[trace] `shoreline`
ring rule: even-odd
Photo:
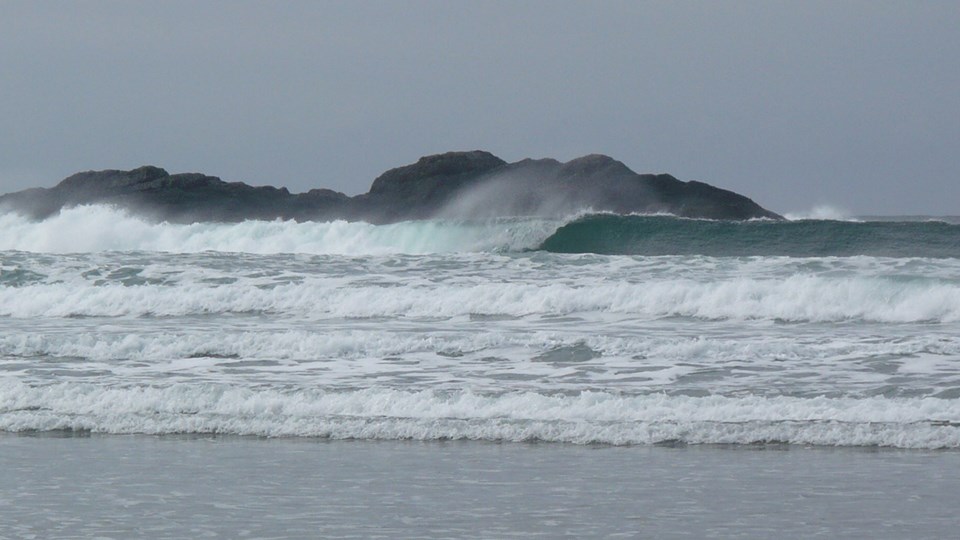
[[[502,440],[459,438],[455,439],[373,438],[344,438],[304,435],[282,435],[278,436],[220,433],[114,433],[83,430],[56,429],[54,430],[0,431],[0,443],[5,438],[60,439],[86,439],[141,438],[187,442],[196,441],[219,442],[264,442],[316,444],[333,443],[437,445],[456,444],[531,447],[552,446],[592,449],[646,449],[728,451],[826,451],[874,453],[882,452],[931,453],[955,453],[960,455],[960,447],[925,448],[872,445],[820,445],[774,441],[747,443],[689,443],[682,441],[665,441],[649,444],[635,443],[615,444],[599,442],[580,443],[576,442],[543,440]]]
[[[960,467],[960,452],[863,447],[747,446],[615,446],[467,441],[386,441],[196,435],[45,434],[0,434],[0,518],[14,537],[197,537],[202,536],[294,538],[299,537],[555,537],[559,535],[670,537],[767,537],[775,533],[793,537],[939,538],[955,531],[955,511],[960,499],[949,473]]]

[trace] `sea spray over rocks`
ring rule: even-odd
[[[158,167],[146,166],[129,171],[113,170],[79,172],[49,189],[39,188],[0,196],[0,208],[13,209],[40,220],[70,207],[98,203],[113,204],[157,219],[184,223],[201,222],[237,222],[245,220],[354,221],[381,223],[441,217],[465,219],[513,216],[539,216],[557,218],[589,208],[620,213],[641,212],[665,212],[691,217],[723,219],[782,218],[745,197],[698,181],[684,182],[666,174],[638,174],[608,156],[593,154],[562,163],[555,160],[524,160],[510,164],[486,151],[467,151],[424,156],[415,163],[387,171],[374,180],[369,192],[352,198],[327,189],[315,189],[297,195],[273,186],[256,187],[196,173],[170,174]]]

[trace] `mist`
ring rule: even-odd
[[[525,168],[498,173],[458,193],[454,198],[435,213],[433,217],[441,219],[488,219],[505,216],[559,217],[593,210],[562,191],[544,189],[544,174],[536,174],[536,167],[532,170]],[[554,160],[543,160],[543,167],[553,172],[560,167],[560,163]]]

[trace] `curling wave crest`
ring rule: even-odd
[[[240,223],[200,223],[188,224],[156,223],[109,206],[90,205],[69,208],[43,221],[33,221],[15,213],[0,214],[0,250],[65,253],[112,251],[153,251],[177,253],[192,253],[208,251],[255,253],[259,254],[292,253],[355,255],[397,253],[485,252],[516,251],[535,247],[559,225],[558,221],[537,219],[494,219],[475,221],[442,220],[407,222],[385,225],[374,225],[362,222],[344,222],[245,221]]]
[[[660,256],[665,255],[836,257],[860,256],[946,258],[960,258],[960,224],[933,220],[871,221],[806,220],[788,221],[757,220],[744,222],[685,219],[664,215],[577,214],[557,219],[540,218],[438,219],[377,225],[361,222],[246,221],[239,223],[195,223],[190,225],[152,222],[113,207],[99,205],[69,208],[39,223],[12,213],[0,214],[0,250],[63,253],[114,251],[153,251],[179,253],[211,251],[265,254],[290,253],[353,255],[489,252],[507,253],[539,250],[557,253]]]

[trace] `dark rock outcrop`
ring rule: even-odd
[[[548,158],[507,163],[486,151],[454,152],[424,157],[415,163],[387,171],[375,179],[369,192],[352,198],[326,188],[293,195],[286,188],[258,187],[195,173],[171,175],[159,167],[146,166],[128,171],[110,170],[83,172],[70,176],[51,189],[36,188],[0,196],[0,207],[14,209],[41,220],[65,207],[97,203],[113,204],[158,218],[178,222],[211,221],[238,221],[246,219],[363,220],[377,223],[434,217],[478,217],[520,215],[560,215],[584,209],[622,213],[670,213],[685,217],[721,219],[781,218],[744,196],[695,181],[683,182],[669,175],[636,174],[621,162],[604,155],[589,155],[563,163]]]

